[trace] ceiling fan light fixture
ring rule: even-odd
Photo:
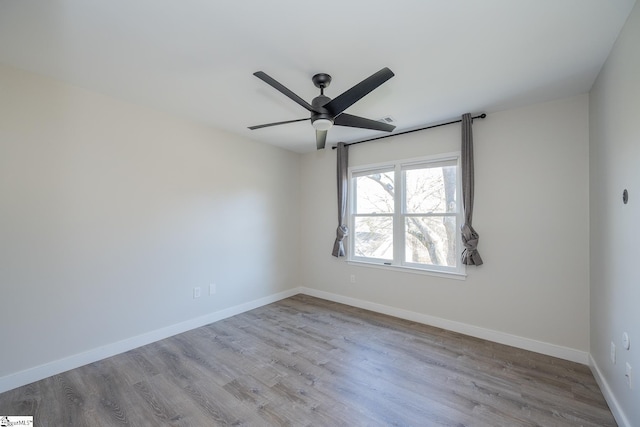
[[[315,129],[321,131],[326,131],[330,129],[333,125],[333,121],[324,118],[320,118],[313,121],[312,124],[314,128]]]

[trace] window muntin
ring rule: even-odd
[[[403,161],[391,165],[356,168],[351,170],[350,224],[352,232],[350,239],[349,260],[432,271],[462,274],[465,268],[460,262],[461,243],[459,230],[462,218],[459,203],[460,185],[458,154],[435,158]]]

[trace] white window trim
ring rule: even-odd
[[[461,173],[460,152],[450,152],[441,154],[416,158],[404,159],[388,162],[356,166],[348,168],[349,186],[349,196],[347,214],[350,230],[355,230],[355,217],[352,213],[355,203],[354,177],[360,176],[378,171],[394,170],[394,182],[399,183],[402,178],[402,171],[410,169],[414,166],[418,167],[425,164],[434,164],[448,162],[455,160],[457,164],[456,186],[458,205],[458,212],[454,214],[457,218],[456,245],[459,249],[456,268],[410,263],[404,262],[404,240],[405,236],[404,223],[405,217],[411,215],[403,211],[405,191],[404,181],[402,185],[403,190],[400,197],[395,197],[393,219],[393,226],[394,240],[394,260],[359,257],[354,255],[353,238],[347,238],[348,255],[347,260],[348,264],[368,267],[419,274],[463,280],[466,278],[466,269],[460,258],[463,249],[460,230],[463,221]],[[439,218],[443,214],[437,214]],[[425,214],[415,214],[421,216]]]

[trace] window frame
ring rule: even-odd
[[[348,174],[349,192],[347,214],[349,228],[353,232],[347,239],[347,261],[354,264],[394,270],[462,279],[466,276],[465,265],[460,261],[463,248],[460,228],[463,222],[461,174],[461,152],[452,152],[422,157],[405,159],[387,162],[349,167]],[[405,261],[406,237],[406,219],[411,216],[424,217],[455,217],[456,225],[456,266],[452,267],[409,262]],[[428,213],[406,213],[406,183],[404,171],[431,167],[437,167],[438,164],[452,164],[456,166],[456,212]],[[393,224],[393,259],[376,258],[359,256],[355,255],[355,240],[352,236],[355,231],[355,218],[368,216],[385,217],[391,216]],[[372,214],[359,214],[355,212],[357,196],[356,182],[355,178],[377,172],[389,172],[394,171],[394,213]]]

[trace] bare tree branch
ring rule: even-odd
[[[417,218],[409,217],[409,219],[413,225],[417,228],[419,232],[410,229],[406,231],[419,241],[427,250],[432,264],[440,265],[440,260],[436,249],[436,245],[427,227],[425,227]],[[394,187],[389,183],[383,183],[381,174],[373,174],[366,177],[379,184],[386,193],[390,195],[393,201],[395,196],[394,191]]]

